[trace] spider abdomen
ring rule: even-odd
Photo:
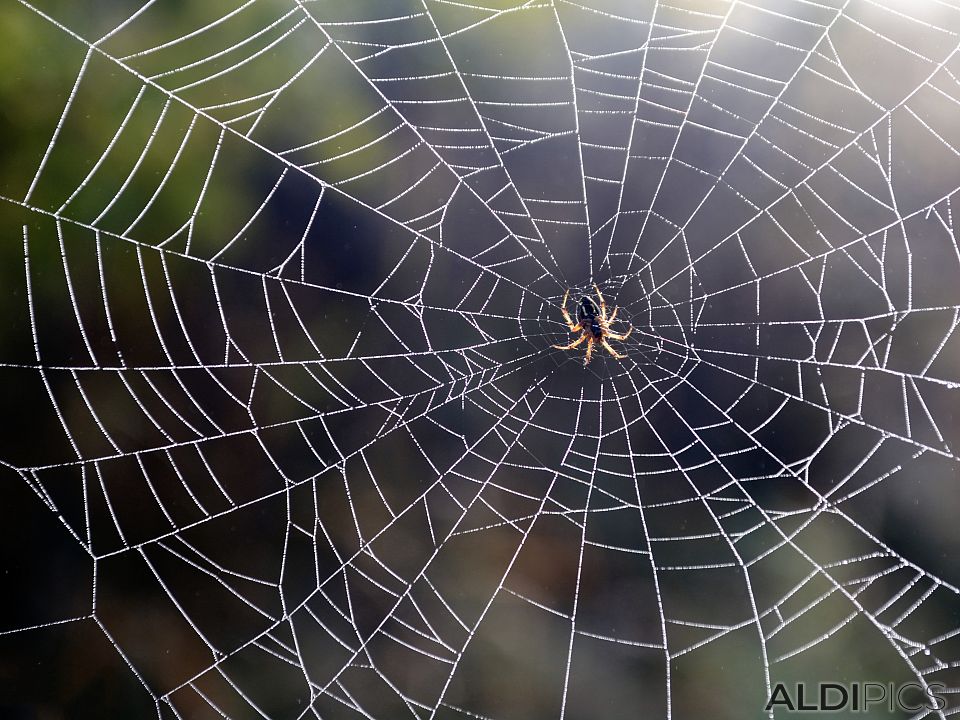
[[[581,298],[577,311],[578,319],[582,321],[586,319],[593,321],[598,317],[599,310],[593,300],[585,296]]]

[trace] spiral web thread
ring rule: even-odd
[[[7,624],[4,637],[92,623],[162,717],[517,717],[521,694],[502,674],[535,688],[543,716],[582,717],[643,704],[650,716],[687,717],[698,673],[726,659],[728,678],[761,708],[775,684],[860,642],[888,660],[889,678],[942,685],[952,715],[958,662],[957,585],[879,537],[876,503],[917,501],[914,543],[956,489],[960,266],[954,215],[960,180],[960,9],[948,2],[759,0],[751,2],[272,2],[218,3],[178,20],[157,0],[121,18],[89,16],[61,4],[23,1],[17,12],[72,63],[22,191],[5,197],[7,238],[22,247],[21,283],[5,303],[20,333],[3,358],[7,382],[21,384],[34,444],[7,449],[4,458],[76,549],[81,610]],[[559,299],[591,292],[595,282],[632,332],[622,361],[550,348],[567,340]],[[123,619],[121,578],[138,576],[161,629]]]

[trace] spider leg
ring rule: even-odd
[[[606,338],[602,338],[600,341],[603,347],[614,357],[618,359],[622,359],[627,356],[619,353],[607,342]]]
[[[594,338],[585,334],[584,337],[587,337],[588,341],[584,366],[586,366],[590,363],[593,351],[594,343]]]
[[[594,283],[594,288],[598,297],[600,301],[601,319],[606,320],[607,319],[606,312],[606,308],[605,301],[597,285]]]
[[[620,334],[619,333],[607,332],[607,337],[611,339],[620,341],[624,340],[632,333],[633,327],[631,326],[626,333]]]
[[[608,324],[613,323],[616,317],[619,308],[615,306],[610,316],[606,320]]]
[[[565,293],[562,305],[562,313],[570,332],[576,332],[579,328],[578,324],[574,323],[567,309],[567,304],[569,293],[569,288]]]
[[[552,345],[553,348],[563,350],[569,350],[575,348],[581,344],[588,338],[588,334],[582,334],[578,339],[567,345],[562,346],[560,345]]]

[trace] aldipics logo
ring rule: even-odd
[[[912,713],[923,711],[940,711],[946,708],[947,704],[943,696],[947,688],[941,684],[859,682],[847,683],[822,682],[815,684],[798,683],[791,687],[784,683],[777,683],[772,690],[764,711],[779,710],[789,712],[834,712],[844,710],[863,712],[885,708],[892,713],[900,710]]]

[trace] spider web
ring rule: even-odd
[[[4,120],[18,141],[4,170],[3,392],[11,425],[0,439],[5,474],[5,576],[12,595],[0,626],[7,705],[70,708],[70,715],[257,718],[759,717],[776,682],[907,682],[946,688],[940,717],[955,714],[960,635],[956,535],[960,266],[954,214],[960,182],[960,8],[937,0],[397,1],[148,2],[139,7],[24,0],[3,10],[14,93],[29,110]],[[596,283],[631,332],[622,361],[550,348],[567,342],[560,299],[591,292]]]

